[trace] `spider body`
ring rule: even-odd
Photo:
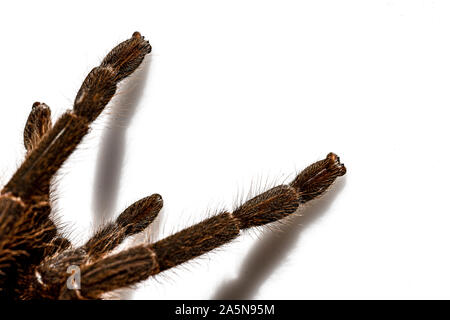
[[[110,253],[126,238],[142,231],[155,219],[163,204],[162,196],[155,194],[137,201],[118,216],[116,220],[102,227],[81,247],[76,248],[59,231],[56,225],[49,217],[51,210],[49,195],[51,179],[87,133],[90,125],[103,110],[116,92],[117,84],[136,70],[147,54],[151,52],[151,45],[136,31],[132,37],[116,46],[104,59],[101,64],[89,73],[78,92],[73,107],[52,124],[50,108],[42,103],[34,103],[24,130],[24,143],[27,153],[25,160],[0,193],[0,297],[8,299],[99,299],[105,293],[137,283],[163,271],[176,266],[218,247],[236,238],[241,230],[270,223],[284,218],[295,212],[299,206],[321,195],[340,176],[345,175],[346,169],[335,154],[331,153],[324,159],[311,165],[301,172],[291,183],[275,187],[249,200],[233,211],[225,211],[157,242],[139,245],[114,254]],[[71,285],[72,275],[69,270],[76,270],[82,282]]]

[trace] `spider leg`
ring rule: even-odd
[[[89,130],[89,125],[95,120],[115,94],[118,82],[131,74],[141,63],[144,58],[151,50],[151,45],[136,31],[132,37],[115,47],[105,58],[100,65],[92,70],[85,79],[75,98],[73,109],[62,115],[31,152],[24,162],[4,188],[1,194],[12,194],[26,202],[33,201],[46,193],[49,187],[51,178],[75,149],[81,140]]]
[[[259,226],[285,218],[295,212],[299,206],[319,196],[328,189],[338,176],[344,175],[346,170],[335,154],[330,153],[326,159],[317,162],[303,170],[289,185],[281,185],[273,188],[251,199],[232,212],[223,212],[155,243],[146,245],[140,245],[96,261],[86,263],[81,266],[81,289],[70,290],[63,286],[60,299],[82,299],[99,298],[103,293],[131,285],[163,271],[181,264],[229,242],[238,236],[241,229]]]
[[[28,228],[20,231],[16,230],[16,236],[23,235],[22,241],[16,241],[16,245],[21,242],[23,245],[26,238],[32,238],[37,240],[38,245],[34,246],[32,250],[23,246],[23,250],[28,249],[28,255],[34,259],[27,259],[28,264],[36,264],[40,262],[42,257],[47,253],[56,250],[61,247],[61,243],[71,243],[66,239],[59,237],[52,241],[57,233],[57,227],[48,217],[51,210],[49,198],[49,190],[47,190],[46,195],[43,195],[41,201],[34,203],[28,210],[25,215],[29,222],[19,224],[23,227]],[[23,134],[25,147],[28,155],[38,145],[42,138],[52,127],[51,114],[51,110],[45,103],[35,102],[27,119]],[[33,225],[40,226],[40,229],[35,229]]]
[[[115,248],[126,238],[130,236],[141,232],[153,222],[163,205],[163,201],[161,196],[156,193],[135,202],[119,215],[119,217],[113,222],[106,225],[94,234],[95,235],[90,239],[82,247],[90,258],[97,258],[109,252]]]
[[[32,105],[32,109],[27,119],[23,134],[24,138],[24,145],[28,154],[34,149],[35,149],[41,140],[52,127],[51,110],[45,103],[36,102]],[[66,248],[70,244],[69,240],[62,237],[54,238],[57,232],[57,226],[48,218],[51,210],[49,198],[49,190],[47,190],[47,195],[43,197],[42,205],[39,209],[40,213],[38,214],[42,220],[40,224],[42,226],[46,225],[49,227],[45,228],[47,234],[45,243],[42,244],[45,245],[44,254],[42,255],[37,254],[36,256],[44,256],[54,251],[56,252],[60,248]],[[31,207],[33,212],[37,211],[36,208]]]

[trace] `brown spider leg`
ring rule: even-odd
[[[290,215],[296,211],[300,204],[305,203],[319,196],[328,189],[338,176],[344,175],[346,170],[335,154],[330,153],[326,159],[317,162],[303,170],[290,185],[277,186],[249,200],[233,212],[224,212],[152,244],[137,246],[116,254],[81,266],[81,289],[75,290],[69,290],[65,287],[62,288],[60,298],[65,299],[99,298],[103,293],[134,284],[156,274],[185,262],[229,242],[238,236],[241,229],[262,225],[279,220]]]
[[[154,194],[137,201],[130,206],[123,212],[119,216],[113,223],[109,223],[94,234],[95,235],[81,248],[85,250],[90,259],[97,258],[111,251],[119,245],[125,238],[141,232],[153,222],[163,205],[162,197],[158,194]]]
[[[67,112],[60,117],[55,124],[42,139],[37,147],[33,149],[24,162],[4,188],[1,194],[12,194],[26,202],[33,201],[45,194],[49,187],[51,178],[70,155],[88,131],[90,123],[94,121],[103,110],[115,93],[118,82],[132,73],[141,63],[144,58],[151,50],[151,45],[136,31],[132,37],[118,45],[105,57],[100,66],[93,69],[88,75],[79,90],[72,110]]]
[[[34,149],[35,149],[44,136],[52,127],[51,110],[45,103],[36,102],[32,105],[32,109],[28,117],[24,130],[24,145],[28,154]],[[41,225],[47,225],[46,231],[47,233],[44,254],[39,255],[38,252],[35,256],[45,256],[49,254],[54,253],[70,246],[70,242],[66,239],[60,236],[61,237],[54,238],[57,232],[57,227],[48,217],[51,211],[49,198],[49,190],[47,190],[47,196],[42,199],[39,209],[40,213],[39,214],[42,218]],[[32,212],[37,211],[35,207],[32,207]]]

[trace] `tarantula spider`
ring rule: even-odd
[[[90,125],[102,111],[114,95],[118,83],[136,70],[147,54],[151,52],[151,45],[136,31],[132,37],[116,46],[101,63],[88,74],[77,94],[72,110],[67,111],[52,125],[50,108],[43,103],[34,103],[24,129],[24,143],[27,153],[25,160],[0,193],[0,297],[8,299],[100,299],[103,294],[113,290],[129,286],[203,254],[228,242],[237,237],[242,229],[264,225],[286,217],[295,212],[299,206],[319,196],[340,176],[345,175],[346,169],[335,154],[331,153],[324,159],[311,165],[304,170],[289,184],[277,186],[249,200],[233,211],[221,213],[155,243],[138,245],[115,254],[111,253],[125,238],[143,231],[155,218],[164,203],[160,195],[154,194],[136,202],[119,215],[116,220],[102,227],[81,247],[75,248],[61,233],[49,217],[51,210],[49,195],[51,179],[87,133]],[[82,282],[72,287],[70,269],[75,266],[78,270]]]

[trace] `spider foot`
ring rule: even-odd
[[[162,197],[158,194],[154,194],[135,202],[119,215],[115,222],[109,223],[99,230],[96,233],[83,247],[91,256],[100,256],[109,252],[122,242],[125,238],[141,232],[151,224],[162,208],[163,204]]]
[[[146,55],[151,52],[152,48],[148,41],[138,32],[134,32],[131,38],[121,43],[111,50],[111,52],[105,57],[100,66],[103,67],[112,67],[116,72],[116,82],[128,76],[139,66]]]
[[[297,190],[300,196],[300,202],[303,203],[307,202],[323,194],[336,179],[337,177],[342,176],[346,173],[346,168],[340,161],[339,157],[333,153],[329,153],[326,158],[310,165],[299,174],[290,185]]]
[[[144,198],[136,202],[130,206],[117,218],[116,223],[127,231],[128,234],[133,234],[138,233],[144,230],[156,217],[159,212],[163,206],[163,201],[162,197],[158,194],[154,194]]]
[[[24,129],[24,145],[28,153],[35,148],[39,143],[42,138],[48,131],[52,127],[51,116],[51,110],[45,103],[35,102],[29,115]]]

